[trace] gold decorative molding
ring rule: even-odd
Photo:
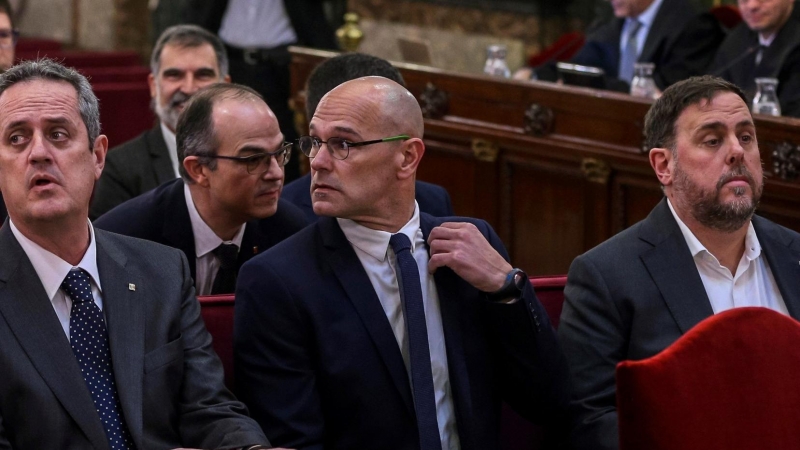
[[[534,103],[529,106],[524,115],[524,130],[526,134],[542,137],[551,133],[553,129],[555,116],[553,110],[550,108],[537,103]]]
[[[478,138],[473,138],[471,142],[471,146],[474,157],[479,161],[488,162],[495,162],[499,153],[499,145],[495,142]]]
[[[581,163],[581,171],[588,182],[606,185],[607,184],[610,176],[611,168],[605,161],[593,158],[584,158]]]

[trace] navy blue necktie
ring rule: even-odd
[[[218,259],[220,263],[219,269],[213,283],[211,294],[227,294],[235,292],[236,282],[238,273],[237,262],[239,250],[238,246],[234,244],[226,244],[222,243],[216,248],[212,252]]]
[[[124,421],[113,374],[107,331],[102,313],[93,299],[89,275],[82,269],[72,269],[61,285],[61,289],[71,298],[72,302],[69,327],[71,348],[77,360],[86,384],[91,394],[94,405],[102,422],[111,450],[134,449],[135,447]]]
[[[442,450],[437,419],[427,328],[418,266],[410,251],[411,245],[409,238],[401,233],[391,235],[390,244],[396,256],[399,279],[399,285],[401,298],[404,304],[405,318],[409,342],[411,378],[421,450]]]

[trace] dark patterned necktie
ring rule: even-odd
[[[211,294],[227,294],[235,292],[236,279],[238,274],[237,263],[239,247],[234,244],[225,244],[223,243],[211,252],[220,260],[220,267],[213,282]]]
[[[634,74],[634,66],[638,58],[638,32],[642,25],[642,23],[633,18],[630,24],[626,43],[621,54],[619,72],[619,78],[630,83]]]
[[[62,283],[60,288],[72,299],[69,327],[71,348],[76,358],[96,409],[103,425],[111,449],[135,449],[133,442],[124,420],[115,384],[107,331],[102,313],[93,299],[89,275],[82,269],[72,269]]]
[[[420,450],[442,450],[437,420],[432,372],[425,314],[418,266],[410,251],[411,245],[409,238],[401,233],[391,235],[390,245],[395,254],[399,271],[399,284],[401,298],[404,304],[405,320],[408,334],[411,378],[417,422],[420,438]]]

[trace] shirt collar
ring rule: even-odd
[[[764,39],[760,33],[758,33],[758,36],[759,44],[765,47],[769,47],[771,45],[778,33],[774,32],[769,38]]]
[[[73,266],[58,256],[43,248],[25,236],[15,225],[13,221],[9,220],[11,231],[28,257],[42,283],[48,298],[52,301],[59,288]],[[97,264],[95,235],[92,224],[87,219],[90,235],[90,243],[82,259],[76,267],[83,269],[88,273],[98,289],[102,292]]]
[[[336,218],[349,243],[380,262],[386,261],[391,235],[396,234],[380,230],[371,229],[359,224],[350,219]],[[415,208],[412,217],[397,233],[403,233],[408,237],[411,243],[411,251],[413,255],[417,243],[415,238],[420,226],[419,207],[415,200]]]
[[[673,216],[677,222],[692,255],[694,257],[703,252],[711,254],[704,245],[700,242],[689,228],[680,218],[675,211],[669,199],[667,199],[668,206]],[[748,228],[745,239],[745,250],[743,256],[750,261],[758,258],[761,253],[761,247],[751,221],[749,221]]]
[[[641,23],[644,28],[650,29],[655,19],[655,17],[660,7],[663,0],[655,0],[647,9],[638,16],[635,19]],[[628,20],[632,20],[630,17]]]
[[[231,241],[224,241],[216,235],[214,231],[210,228],[202,218],[196,208],[188,185],[184,183],[184,189],[185,199],[190,218],[194,239],[196,257],[199,258],[209,253],[218,247],[222,243],[228,244],[232,243],[241,248],[246,223],[241,226],[239,230]]]

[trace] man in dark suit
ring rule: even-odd
[[[268,443],[256,423],[246,416],[246,409],[223,387],[223,371],[202,321],[184,256],[178,250],[93,229],[87,218],[92,187],[103,169],[108,141],[100,132],[98,103],[85,77],[50,60],[24,62],[0,76],[0,130],[9,138],[0,143],[0,183],[10,216],[0,232],[0,359],[4,376],[0,388],[0,448],[92,448],[131,449],[188,447],[230,449]]]
[[[327,21],[322,0],[261,1],[197,0],[187,0],[186,22],[199,25],[217,34],[225,44],[230,58],[230,72],[236,82],[249,86],[260,93],[276,114],[282,131],[290,142],[298,136],[294,123],[294,115],[288,104],[291,86],[289,45],[295,45],[334,50],[338,48],[333,29]],[[292,162],[287,168],[287,182],[299,178],[299,166]]]
[[[223,45],[216,36],[201,28],[189,25],[177,25],[164,31],[155,45],[151,58],[151,73],[148,77],[153,108],[160,121],[154,128],[123,144],[111,149],[102,175],[96,186],[90,210],[90,218],[94,219],[122,203],[179,176],[179,163],[175,140],[175,132],[179,116],[189,98],[200,89],[213,83],[224,81],[229,82],[227,56]]]
[[[627,92],[633,76],[633,66],[635,62],[655,63],[654,80],[660,91],[680,80],[705,73],[724,37],[724,31],[711,14],[698,14],[690,0],[615,0],[611,2],[615,17],[596,24],[588,33],[585,44],[570,62],[577,64],[602,68],[605,73],[608,89]],[[552,67],[537,71],[542,79],[553,79]]]
[[[755,128],[744,94],[739,88],[719,78],[704,76],[676,83],[652,106],[645,119],[645,133],[652,166],[666,196],[645,219],[576,259],[569,270],[564,306],[558,332],[573,374],[575,423],[571,438],[572,449],[618,449],[617,416],[615,405],[615,367],[620,361],[644,359],[660,352],[703,319],[732,307],[763,306],[800,319],[800,235],[753,214],[763,190],[763,176]]]
[[[366,77],[344,83],[324,96],[309,126],[314,138],[300,140],[299,147],[311,158],[313,210],[324,218],[243,265],[237,288],[234,347],[236,384],[242,397],[273,442],[298,448],[497,449],[501,399],[508,402],[525,417],[538,422],[556,421],[563,416],[568,396],[566,367],[551,324],[524,273],[508,264],[505,250],[488,223],[468,218],[435,218],[420,211],[414,199],[414,176],[424,152],[422,114],[416,99],[399,84],[381,77]]]
[[[717,52],[711,72],[743,88],[748,98],[752,100],[756,92],[756,78],[776,78],[779,82],[777,93],[781,108],[781,115],[786,116],[800,117],[800,3],[794,0],[755,1],[751,0],[739,0],[739,7],[743,20],[727,37]]]
[[[342,83],[354,79],[367,76],[382,76],[405,86],[402,76],[398,70],[387,61],[374,56],[358,53],[345,53],[324,61],[317,66],[309,76],[306,86],[306,117],[311,118],[321,98],[331,90]],[[437,217],[445,217],[454,215],[449,195],[445,189],[437,185],[416,180],[415,197],[422,211]],[[281,196],[299,207],[305,214],[309,222],[314,222],[319,218],[313,211],[310,193],[311,181],[311,174],[309,173],[286,185]]]
[[[124,203],[95,221],[96,227],[130,236],[150,240],[181,249],[187,256],[197,292],[201,295],[233,292],[237,273],[242,263],[303,228],[307,223],[301,211],[288,202],[279,199],[283,180],[283,168],[291,154],[291,144],[285,143],[274,115],[258,94],[245,86],[224,83],[211,86],[197,93],[188,104],[178,123],[177,142],[182,164],[182,179],[171,181],[148,193]]]

